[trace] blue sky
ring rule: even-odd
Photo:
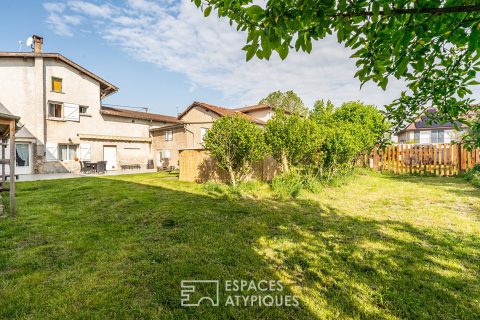
[[[71,0],[64,1],[58,0],[2,0],[0,14],[2,27],[0,31],[0,51],[19,51],[18,41],[24,41],[34,33],[44,37],[44,52],[59,52],[119,87],[119,92],[106,99],[105,103],[132,106],[148,107],[150,111],[172,115],[196,100],[229,107],[238,107],[255,103],[269,92],[276,90],[295,90],[309,107],[317,99],[331,99],[337,104],[344,101],[357,99],[380,106],[396,98],[402,86],[397,82],[393,81],[386,93],[371,84],[367,85],[360,91],[358,81],[352,77],[355,72],[354,61],[348,58],[351,53],[337,44],[333,39],[325,39],[315,44],[312,54],[292,53],[285,62],[274,56],[270,61],[254,60],[246,63],[241,49],[245,43],[245,34],[238,32],[213,14],[207,18],[188,0],[175,1],[163,0],[122,0],[110,1],[88,0],[83,1]],[[23,52],[28,49],[23,45]]]

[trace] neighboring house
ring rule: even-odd
[[[144,112],[131,111],[119,108],[101,107],[101,100],[117,91],[117,87],[58,53],[42,53],[43,38],[34,35],[34,52],[23,53],[0,52],[0,80],[2,87],[0,94],[0,104],[13,114],[19,116],[22,128],[17,134],[16,173],[42,173],[76,171],[81,167],[76,160],[107,161],[107,169],[114,170],[125,164],[137,164],[145,167],[148,160],[152,158],[150,128],[180,123],[177,118]]]
[[[264,126],[266,121],[270,118],[274,111],[272,107],[264,105],[248,107],[237,109],[229,109],[201,102],[194,102],[183,112],[177,118],[182,122],[179,124],[151,129],[152,141],[152,151],[156,154],[155,158],[156,166],[160,167],[167,166],[171,166],[178,167],[179,155],[179,150],[192,149],[204,149],[203,139],[208,129],[212,127],[214,121],[219,118],[225,116],[233,116],[238,115],[243,117],[260,126]],[[243,112],[242,109],[253,108]],[[259,106],[259,110],[255,109]]]
[[[261,121],[266,122],[273,117],[277,108],[271,106],[266,104],[258,104],[260,105],[255,105],[239,108],[233,110],[241,112]],[[292,114],[288,111],[283,111],[287,114]]]
[[[450,143],[453,141],[458,141],[461,137],[464,131],[464,127],[458,122],[458,126],[462,129],[460,131],[456,130],[454,125],[449,122],[441,124],[442,123],[428,123],[428,115],[423,115],[414,122],[405,127],[402,131],[397,132],[398,138],[398,143],[427,144],[437,144]],[[434,109],[429,109],[426,113],[433,113],[437,111]]]

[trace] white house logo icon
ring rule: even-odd
[[[219,280],[181,280],[181,306],[192,307],[199,306],[202,302],[205,304],[211,303],[211,306],[219,306]]]

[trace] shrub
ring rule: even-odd
[[[289,173],[283,173],[278,175],[271,181],[273,191],[280,199],[296,198],[300,192],[303,187],[304,181],[301,175],[294,171],[290,171]]]
[[[480,164],[476,164],[473,168],[468,171],[465,176],[467,180],[471,182],[474,186],[479,187],[480,187]]]
[[[321,141],[320,128],[316,122],[308,118],[303,117],[298,114],[288,115],[283,112],[279,111],[267,122],[265,129],[265,140],[269,147],[273,156],[277,162],[281,164],[282,168],[282,172],[287,173],[290,171],[290,166],[297,167],[300,165],[308,165],[315,161],[317,155],[320,151]]]
[[[231,184],[235,185],[237,181],[241,181],[251,169],[251,165],[260,160],[266,155],[267,149],[262,131],[258,126],[241,116],[236,116],[232,117],[223,117],[215,121],[211,129],[206,132],[205,139],[205,147],[216,161],[219,167],[227,171]]]

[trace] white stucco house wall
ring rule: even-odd
[[[74,172],[80,169],[79,161],[107,161],[107,169],[114,170],[121,169],[123,165],[133,164],[145,167],[149,159],[153,159],[151,148],[150,129],[178,123],[177,118],[145,112],[127,110],[122,108],[102,106],[102,99],[118,91],[117,87],[88,70],[59,54],[42,52],[43,38],[34,35],[34,52],[0,52],[0,104],[13,114],[20,117],[22,129],[18,132],[16,141],[17,173],[22,174],[60,172]]]

